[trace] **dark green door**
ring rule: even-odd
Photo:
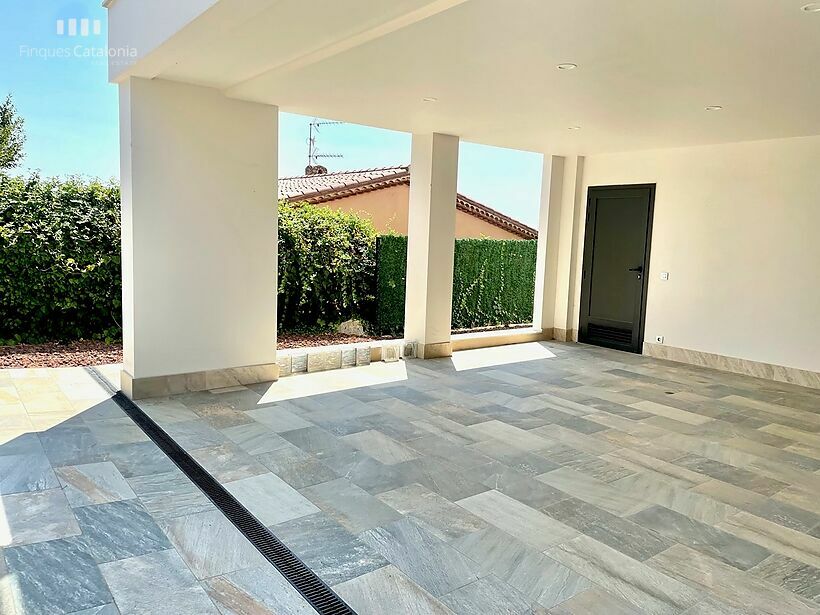
[[[590,187],[588,194],[581,300],[579,341],[639,353],[642,349],[651,228],[655,185],[623,186]]]

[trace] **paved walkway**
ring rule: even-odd
[[[820,613],[820,396],[817,391],[583,346],[543,343],[459,353],[451,360],[404,362],[287,378],[273,385],[241,387],[140,402],[140,406],[362,615],[382,613],[503,613],[600,614]],[[0,605],[21,604],[21,613],[117,613],[114,606],[83,611],[113,602],[125,613],[301,613],[310,611],[287,585],[80,369],[30,373],[0,372],[0,491],[7,528],[0,521],[0,542],[8,572],[0,571]]]

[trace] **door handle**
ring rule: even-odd
[[[641,273],[643,272],[643,267],[644,266],[640,265],[639,266],[627,269],[629,270],[627,271]]]

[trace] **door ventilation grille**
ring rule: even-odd
[[[628,329],[621,329],[607,326],[592,324],[588,324],[588,333],[589,337],[618,344],[631,344],[632,340],[632,331]]]
[[[112,399],[214,504],[307,601],[319,615],[357,615],[352,609],[303,562],[237,500],[147,415],[120,391],[115,392],[108,382],[94,369],[90,367],[89,371],[102,386],[112,393]]]

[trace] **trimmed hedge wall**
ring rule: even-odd
[[[349,213],[303,203],[291,204],[279,203],[279,286],[278,305],[279,329],[291,331],[323,330],[351,318],[358,318],[368,322],[373,320],[375,253],[376,237],[374,227],[370,221]]]
[[[458,239],[455,244],[452,327],[456,329],[501,325],[519,324],[532,321],[533,313],[536,255],[536,240]]]
[[[56,340],[97,339],[113,340],[120,337],[121,292],[120,273],[120,220],[119,189],[116,185],[76,180],[44,180],[35,175],[26,178],[10,177],[0,174],[0,343],[39,342]]]
[[[452,326],[456,329],[525,323],[532,320],[536,261],[536,240],[457,239],[455,245]],[[376,328],[380,335],[402,336],[404,316],[407,238],[402,236],[379,236],[377,253]]]
[[[375,297],[376,304],[375,311],[376,317],[375,328],[378,335],[387,335],[400,338],[403,334],[405,311],[407,237],[395,235],[378,236],[377,243],[376,288]]]

